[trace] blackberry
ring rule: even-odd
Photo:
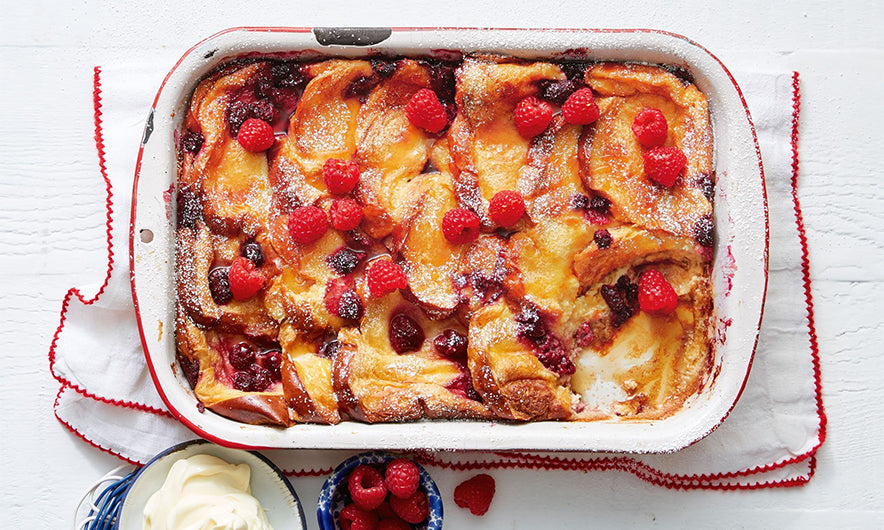
[[[250,371],[252,378],[251,390],[254,391],[259,392],[267,390],[272,384],[273,380],[270,371],[256,364],[251,366]]]
[[[594,240],[600,249],[605,249],[609,248],[613,241],[612,237],[607,229],[599,229],[594,232]]]
[[[327,259],[329,266],[339,274],[346,275],[354,271],[365,257],[365,252],[357,252],[345,247],[330,255]]]
[[[546,100],[559,106],[563,105],[570,95],[581,88],[581,84],[571,80],[557,81],[551,81],[547,80],[540,83],[541,97]]]
[[[197,220],[201,219],[202,211],[202,205],[199,196],[190,188],[183,188],[178,191],[177,198],[177,223],[179,227],[184,227],[192,229],[195,228]]]
[[[518,334],[521,336],[536,339],[542,337],[547,333],[539,311],[537,307],[532,304],[523,307],[522,311],[514,318],[518,324]]]
[[[255,361],[256,357],[254,348],[248,342],[241,342],[236,344],[232,347],[228,357],[230,364],[237,370],[247,370]]]
[[[244,244],[241,249],[241,255],[253,262],[256,267],[261,267],[265,262],[265,257],[261,244],[255,241],[251,241]]]
[[[611,205],[611,201],[606,198],[599,196],[593,196],[589,203],[589,209],[597,212],[602,214],[606,214],[609,212]]]
[[[317,353],[322,357],[333,360],[337,355],[340,348],[340,342],[335,340],[324,342]]]
[[[714,228],[714,224],[710,216],[705,216],[694,224],[694,235],[697,242],[704,247],[710,247],[714,246],[715,239]]]
[[[396,70],[400,62],[383,59],[371,59],[370,62],[373,71],[383,78],[390,78]]]
[[[234,374],[232,381],[233,385],[235,389],[245,392],[249,391],[253,388],[254,380],[252,374],[248,371],[239,371]]]
[[[571,202],[572,208],[579,210],[583,210],[587,208],[590,202],[590,198],[586,195],[582,194],[577,194],[572,197]]]
[[[349,320],[359,320],[363,315],[364,311],[362,301],[357,293],[352,289],[343,292],[340,297],[338,306],[337,315],[341,318]]]
[[[196,154],[201,148],[204,142],[204,136],[199,132],[187,130],[185,134],[183,135],[181,144],[184,151],[189,153]]]
[[[710,203],[714,203],[715,185],[713,176],[709,174],[703,174],[697,181],[697,185],[705,197]]]
[[[229,267],[218,267],[210,271],[208,279],[211,295],[216,304],[220,305],[224,305],[230,302],[233,298],[229,282]]]

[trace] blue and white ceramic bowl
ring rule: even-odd
[[[349,458],[336,467],[334,471],[325,482],[318,498],[317,515],[320,530],[342,530],[337,522],[339,513],[349,502],[349,494],[347,490],[347,479],[351,472],[357,467],[364,464],[381,466],[403,456],[384,452],[366,452]],[[426,521],[418,525],[411,525],[417,530],[441,530],[443,517],[443,505],[441,496],[435,483],[423,467],[417,464],[420,474],[420,486],[427,493],[430,514]]]

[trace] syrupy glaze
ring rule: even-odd
[[[422,419],[583,420],[661,418],[679,411],[712,371],[711,227],[712,191],[711,131],[705,97],[687,80],[659,67],[616,63],[528,62],[500,56],[456,56],[451,60],[396,58],[303,62],[256,58],[225,64],[194,88],[183,129],[177,134],[179,173],[177,193],[177,340],[180,365],[202,406],[239,421],[271,424],[408,421]],[[288,218],[297,207],[312,206],[328,211],[334,198],[323,181],[322,166],[331,158],[355,162],[360,182],[349,196],[362,207],[363,221],[348,233],[330,229],[314,243],[298,244],[289,233]],[[646,179],[642,169],[642,148],[629,128],[636,113],[648,105],[661,109],[670,125],[666,144],[682,149],[689,161],[674,187],[666,189]],[[650,267],[661,271],[678,294],[677,310],[665,315],[642,312],[637,302],[637,278]],[[420,89],[434,90],[450,121],[442,131],[431,134],[409,123],[404,107]],[[557,112],[543,134],[526,140],[516,128],[512,114],[519,101],[531,95],[547,100]],[[406,275],[408,287],[376,298],[368,289],[365,271],[377,260],[394,260]],[[468,244],[452,244],[440,230],[445,213],[456,207],[470,209],[481,221],[479,238]],[[249,258],[266,280],[257,296],[235,301],[229,286],[230,264],[239,257]],[[557,111],[572,92],[591,87],[602,114],[596,123],[571,125]],[[497,228],[488,213],[490,197],[509,189],[521,194],[527,212],[513,227]],[[249,117],[269,122],[277,136],[267,152],[248,152],[235,140],[239,128]]]

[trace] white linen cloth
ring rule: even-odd
[[[770,276],[762,330],[751,374],[739,402],[718,430],[692,446],[672,454],[630,456],[579,453],[533,454],[499,454],[472,452],[419,454],[423,461],[448,470],[487,467],[517,467],[557,469],[617,469],[631,472],[647,481],[667,487],[704,488],[760,487],[803,484],[814,474],[814,453],[824,438],[825,417],[821,406],[810,334],[802,261],[803,254],[793,202],[793,105],[797,100],[792,74],[736,74],[752,113],[762,150],[770,211]],[[68,293],[50,356],[52,372],[61,385],[54,409],[59,420],[86,441],[128,461],[142,463],[169,446],[197,436],[169,415],[155,389],[143,358],[130,292],[128,262],[128,220],[135,161],[147,111],[168,65],[142,65],[103,67],[100,76],[101,121],[108,180],[113,193],[112,236],[113,267],[104,290],[98,284]],[[325,473],[347,456],[345,451],[266,451],[277,464],[296,475]],[[101,293],[95,301],[82,299]],[[84,160],[95,155],[83,152]]]

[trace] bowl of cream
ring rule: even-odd
[[[124,530],[201,530],[207,528],[215,530],[252,530],[307,529],[302,506],[293,488],[281,470],[259,453],[225,448],[203,440],[195,440],[174,446],[156,456],[139,471],[125,495],[115,529]]]

